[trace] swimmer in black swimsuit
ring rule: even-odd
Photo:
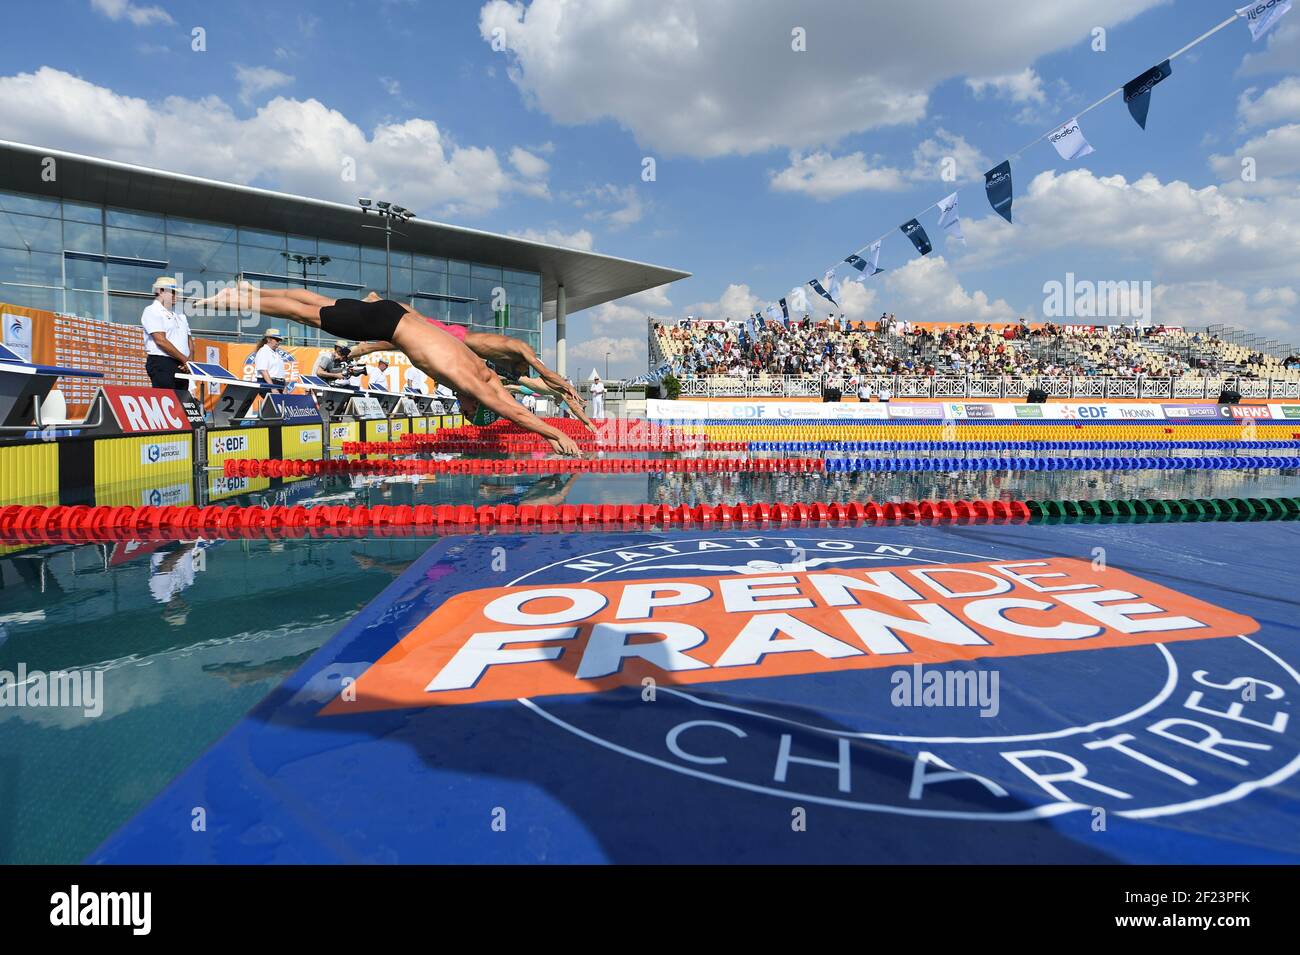
[[[406,354],[418,369],[476,403],[543,437],[557,453],[575,455],[580,451],[572,439],[526,410],[502,386],[496,374],[462,342],[433,325],[426,318],[392,300],[362,301],[354,299],[332,299],[304,289],[260,289],[245,282],[194,303],[195,307],[248,311],[287,319],[321,329],[334,337],[366,340],[383,339]]]
[[[510,336],[494,333],[477,332],[466,329],[461,333],[464,344],[477,355],[489,363],[507,383],[518,382],[539,391],[554,393],[559,401],[563,401],[589,430],[595,433],[597,429],[585,412],[583,401],[569,381],[543,364],[532,348],[524,341]],[[393,345],[375,333],[356,339],[363,343],[353,347],[352,357],[359,357],[376,351],[391,350]],[[366,303],[381,301],[373,291],[364,299]],[[524,378],[530,367],[537,371],[537,379]],[[408,307],[402,306],[408,311],[420,316]]]

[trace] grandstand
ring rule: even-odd
[[[649,367],[671,366],[685,397],[818,397],[827,386],[842,389],[847,397],[865,380],[877,395],[884,389],[899,397],[1023,398],[1031,387],[1041,387],[1050,397],[1215,399],[1224,388],[1255,399],[1300,397],[1300,349],[1220,325],[1194,331],[1175,326],[1153,326],[1138,330],[1126,325],[1081,325],[970,323],[962,325],[897,321],[886,315],[876,322],[767,322],[759,329],[740,321],[649,321]]]

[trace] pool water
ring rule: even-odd
[[[0,549],[0,671],[89,670],[102,673],[102,712],[88,714],[87,707],[0,707],[0,863],[68,863],[80,861],[222,735],[429,548],[432,537],[393,538],[131,542]],[[1254,469],[1241,471],[1017,472],[725,475],[673,474],[365,477],[345,476],[310,479],[230,498],[237,504],[598,504],[858,501],[951,498],[1255,497],[1300,495],[1300,470]]]

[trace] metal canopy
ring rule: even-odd
[[[376,221],[353,206],[159,170],[0,140],[0,189],[42,196],[304,235],[339,241],[363,243],[366,237],[360,226]],[[541,273],[544,319],[554,319],[558,285],[564,285],[570,313],[690,276],[689,272],[417,218],[402,224],[407,238],[394,237],[394,249]],[[49,182],[42,177],[46,156],[55,159],[57,175]]]

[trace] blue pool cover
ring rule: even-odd
[[[1300,720],[1300,635],[1295,566],[1300,530],[1294,523],[1157,525],[963,526],[468,537],[442,540],[89,858],[104,863],[540,862],[1213,863],[1300,861]]]

